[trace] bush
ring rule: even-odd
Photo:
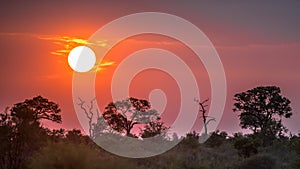
[[[181,145],[191,148],[197,148],[199,145],[199,133],[198,133],[194,131],[193,132],[187,133],[185,138],[180,142],[180,146]]]
[[[91,149],[85,145],[79,145],[64,143],[60,142],[62,143],[51,143],[49,144],[39,152],[33,156],[29,165],[29,168],[34,169],[46,169],[44,168],[51,169],[94,169],[99,168],[98,160],[96,151]]]
[[[300,169],[300,137],[295,137],[297,138],[293,138],[292,143],[292,148],[295,152],[297,155],[296,154],[296,159],[293,164],[295,167],[295,168],[299,168]]]
[[[226,140],[226,137],[229,135],[225,132],[221,132],[221,134],[217,129],[217,131],[212,133],[211,135],[205,143],[205,145],[206,145],[212,148],[221,146]]]
[[[266,154],[262,154],[260,155],[256,155],[246,159],[241,162],[236,168],[237,169],[271,169],[275,167],[276,163],[275,163],[276,161],[270,156]]]
[[[252,155],[257,154],[258,152],[257,148],[258,148],[260,144],[259,144],[258,140],[248,137],[239,137],[241,138],[237,138],[234,143],[234,146],[238,151],[239,156],[246,158],[251,156]]]

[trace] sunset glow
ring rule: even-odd
[[[78,46],[84,46],[111,49],[101,61],[97,60],[92,70],[97,71],[96,87],[97,95],[102,100],[99,104],[101,112],[112,99],[108,97],[102,97],[102,93],[107,96],[111,90],[111,78],[119,65],[126,57],[137,51],[148,48],[158,48],[173,52],[188,64],[195,75],[199,84],[200,98],[210,98],[210,82],[204,65],[201,60],[195,59],[194,53],[179,41],[163,36],[146,35],[130,37],[112,47],[110,43],[110,39],[100,38],[93,41],[88,40],[94,33],[108,23],[126,15],[146,11],[158,11],[171,14],[186,19],[204,32],[216,48],[224,67],[228,88],[228,96],[224,113],[218,128],[230,133],[240,131],[237,114],[232,111],[233,102],[232,98],[235,93],[261,85],[276,85],[281,87],[283,93],[291,100],[294,112],[300,112],[299,71],[300,40],[299,35],[298,6],[285,3],[276,4],[249,2],[232,4],[223,2],[219,4],[215,2],[204,3],[200,2],[186,3],[174,1],[152,4],[152,2],[135,2],[133,6],[128,6],[127,2],[119,2],[119,6],[114,2],[107,1],[90,3],[84,3],[80,1],[74,1],[75,6],[62,2],[54,2],[34,3],[30,1],[7,4],[3,3],[1,13],[0,41],[1,51],[0,63],[1,67],[0,75],[1,79],[0,97],[2,109],[24,99],[41,94],[56,101],[61,105],[63,118],[63,126],[67,128],[80,128],[73,106],[72,97],[72,79],[74,71],[70,67],[68,63],[68,55],[72,49]],[[149,93],[156,88],[161,88],[168,99],[165,116],[169,115],[173,117],[167,122],[171,122],[176,119],[175,115],[180,107],[177,103],[180,99],[180,92],[176,83],[167,73],[154,70],[140,71],[131,83],[130,94],[148,99]],[[299,131],[298,123],[300,115],[295,113],[293,119],[285,121],[288,128],[295,133]],[[113,31],[118,33],[125,30],[122,26]],[[197,119],[198,129],[201,128],[200,119]],[[141,26],[145,25],[141,21]]]
[[[300,0],[283,1],[195,1],[165,0],[161,1],[121,0],[104,1],[62,0],[46,0],[40,1],[28,0],[26,1],[0,1],[0,8],[0,149],[0,169],[32,169],[50,168],[78,169],[173,168],[234,169],[259,168],[300,168],[300,65]]]

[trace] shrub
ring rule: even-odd
[[[99,168],[99,165],[97,161],[98,160],[96,151],[91,149],[85,145],[79,145],[64,143],[60,142],[62,143],[51,143],[49,144],[39,152],[33,156],[29,165],[29,168],[34,169],[45,169],[43,168],[52,169],[87,169],[94,169]]]
[[[260,155],[256,155],[246,159],[241,162],[236,168],[237,169],[271,169],[275,167],[276,163],[275,163],[276,161],[270,156],[266,154],[262,154]]]
[[[245,137],[239,137],[241,138],[237,138],[234,143],[234,146],[238,151],[239,156],[246,158],[258,153],[257,147],[259,147],[259,143],[256,139]]]
[[[292,164],[296,167],[294,168],[300,168],[300,137],[297,137],[293,139],[292,142],[292,148],[295,152],[297,155],[296,154],[296,159],[294,163]]]
[[[206,145],[213,148],[216,147],[218,147],[222,145],[226,140],[226,137],[229,135],[225,132],[221,132],[221,134],[218,130],[215,132],[213,132],[209,138],[205,143],[205,145]]]
[[[199,133],[198,133],[194,131],[193,132],[187,133],[185,138],[180,142],[180,145],[183,145],[190,148],[197,148],[199,145]]]

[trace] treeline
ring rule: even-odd
[[[261,86],[237,94],[233,97],[235,101],[234,110],[240,118],[240,127],[252,130],[251,134],[234,133],[231,137],[225,132],[216,131],[209,134],[205,133],[201,135],[196,132],[187,133],[185,137],[179,138],[175,135],[171,138],[167,133],[169,128],[160,119],[156,111],[152,109],[148,101],[134,98],[130,98],[110,104],[106,107],[103,116],[99,116],[96,123],[90,123],[89,136],[83,135],[80,130],[75,129],[68,131],[63,129],[52,130],[43,126],[42,121],[47,120],[57,123],[61,123],[60,109],[57,104],[40,96],[28,99],[9,108],[0,114],[0,169],[88,169],[135,168],[198,169],[208,169],[212,168],[221,169],[265,169],[300,168],[300,135],[287,134],[288,130],[282,123],[282,118],[292,118],[292,111],[289,100],[281,95],[279,87],[271,86]],[[175,142],[180,140],[179,144],[163,154],[147,158],[135,159],[119,157],[104,150],[93,141],[108,135],[115,135],[120,138],[125,136],[145,138],[157,136],[167,142]],[[144,123],[144,126],[137,135],[132,132],[133,126]],[[81,100],[82,111],[90,118],[92,113],[85,107],[85,102]],[[200,138],[209,136],[208,140],[203,144],[198,143]],[[102,125],[104,119],[108,123],[109,127]]]

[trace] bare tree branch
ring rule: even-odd
[[[202,117],[205,131],[205,136],[209,135],[208,134],[207,127],[207,125],[210,123],[208,122],[215,121],[215,119],[216,118],[205,115],[207,111],[206,108],[207,106],[208,108],[207,101],[208,103],[209,99],[207,99],[201,102],[201,101],[195,98],[194,101],[198,103],[199,106],[198,113],[201,113],[202,114],[201,119]],[[212,118],[208,120],[207,119],[207,118]]]
[[[89,130],[89,136],[92,138],[94,138],[93,127],[92,129],[93,125],[93,123],[94,111],[93,113],[94,105],[94,101],[96,100],[95,98],[90,101],[90,105],[87,105],[85,108],[85,101],[83,101],[79,96],[78,100],[79,98],[79,102],[78,104],[83,111],[87,118],[88,118]],[[99,111],[97,110],[96,110],[98,118],[99,116]]]

